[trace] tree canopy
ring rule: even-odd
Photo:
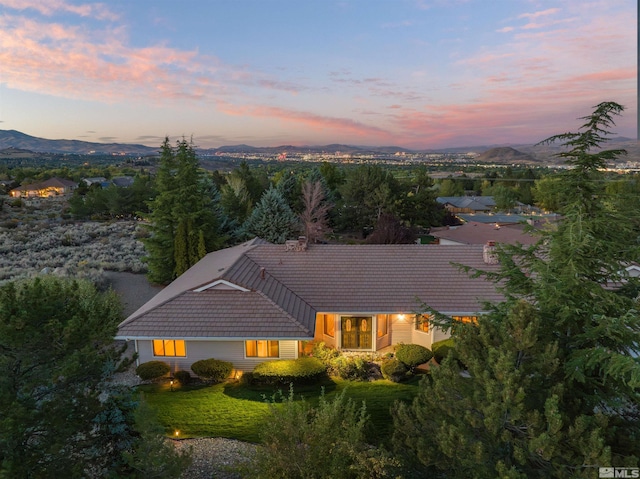
[[[531,247],[505,246],[499,249],[500,269],[497,274],[475,271],[496,282],[505,295],[505,302],[487,306],[488,312],[476,324],[457,325],[452,332],[456,346],[456,358],[450,357],[422,383],[420,395],[411,406],[399,406],[395,412],[395,443],[399,451],[406,451],[415,469],[453,477],[593,477],[594,467],[637,466],[640,447],[640,364],[638,360],[640,333],[637,297],[623,292],[637,281],[626,273],[625,266],[639,258],[637,222],[618,209],[619,202],[608,201],[602,176],[604,164],[625,152],[602,149],[616,116],[622,112],[622,106],[608,101],[597,106],[578,132],[553,136],[546,142],[565,141],[563,154],[571,168],[560,174],[563,196],[559,211],[563,217],[555,229],[542,230],[540,241]],[[451,329],[453,321],[435,314],[434,324]]]

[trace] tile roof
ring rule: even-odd
[[[500,301],[501,297],[495,290],[494,284],[481,278],[471,278],[453,263],[489,270],[497,268],[483,263],[482,245],[441,246],[437,245],[310,245],[306,251],[285,251],[284,245],[272,245],[256,239],[241,245],[209,254],[123,322],[119,328],[118,337],[255,337],[291,338],[313,337],[316,312],[375,313],[416,311],[422,302],[444,313],[472,313],[481,310],[483,301]],[[234,285],[249,291],[233,290]],[[193,290],[207,287],[199,293]]]
[[[493,224],[471,221],[460,226],[440,229],[433,229],[429,232],[434,237],[455,242],[459,244],[478,244],[482,245],[490,241],[506,244],[514,244],[517,242],[524,245],[532,244],[536,242],[539,238],[524,231],[526,225],[520,224],[497,226],[497,222]]]

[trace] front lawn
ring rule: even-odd
[[[205,386],[174,387],[173,392],[167,383],[140,386],[139,390],[153,410],[155,410],[168,435],[175,436],[177,430],[180,438],[197,437],[225,437],[251,442],[258,442],[269,408],[265,398],[270,398],[275,393],[275,389],[256,389],[240,383],[228,383]],[[406,383],[395,383],[385,380],[369,382],[357,382],[335,379],[323,386],[302,386],[294,389],[296,398],[301,395],[312,404],[316,403],[324,386],[326,398],[331,399],[343,390],[347,388],[347,395],[359,404],[365,400],[368,413],[371,417],[371,441],[378,442],[387,437],[391,430],[391,418],[389,410],[395,400],[409,401],[416,395],[419,376]]]

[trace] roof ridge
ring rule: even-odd
[[[263,297],[281,311],[296,325],[301,328],[302,332],[313,335],[313,332],[311,331],[297,320],[293,315],[282,307],[266,294],[262,291],[258,290],[253,291],[255,292]],[[285,288],[307,305],[314,311],[316,310],[309,305],[309,304],[281,283],[279,282]]]

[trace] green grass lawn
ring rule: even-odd
[[[179,431],[179,438],[202,437],[223,437],[258,443],[261,432],[268,416],[269,406],[266,399],[271,398],[276,391],[274,388],[266,389],[255,389],[241,383],[228,383],[205,386],[174,387],[172,392],[168,383],[139,386],[139,390],[153,410],[155,410],[168,435],[175,436],[175,431]],[[295,387],[294,392],[296,398],[303,397],[311,404],[317,403],[323,386],[327,399],[331,399],[343,390],[347,389],[346,395],[359,404],[364,400],[371,419],[370,440],[377,442],[384,440],[391,431],[391,418],[389,409],[396,400],[409,401],[416,395],[419,378],[414,378],[407,383],[395,383],[385,380],[370,382],[355,382],[336,379],[320,385]]]

